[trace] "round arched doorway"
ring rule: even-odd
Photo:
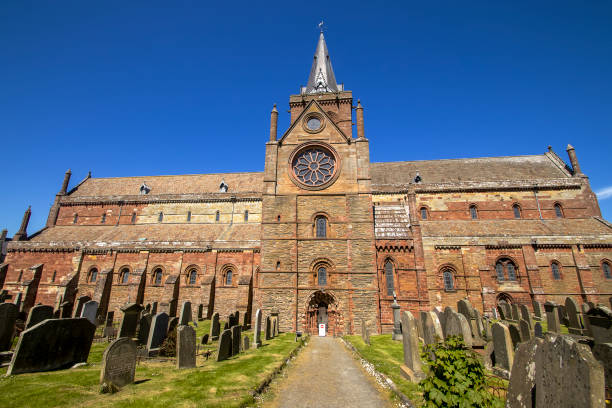
[[[498,304],[503,301],[504,302],[510,305],[514,303],[513,299],[508,293],[502,292],[503,293],[499,293],[496,298],[496,305],[500,305]]]
[[[312,335],[319,335],[319,324],[325,324],[326,331],[326,335],[330,335],[335,336],[340,334],[340,315],[338,311],[337,302],[335,298],[331,293],[323,291],[316,291],[311,295],[307,304],[305,324],[304,330]]]

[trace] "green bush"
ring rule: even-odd
[[[427,372],[428,376],[419,383],[425,402],[424,406],[429,408],[438,407],[460,408],[469,407],[485,408],[492,407],[503,407],[503,401],[491,394],[488,389],[484,366],[475,353],[466,348],[461,337],[457,336],[451,336],[443,343],[428,345],[423,349],[422,357],[428,368]]]

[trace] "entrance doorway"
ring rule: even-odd
[[[305,331],[312,335],[319,335],[319,325],[325,324],[325,335],[330,335],[334,336],[338,334],[337,332],[338,318],[339,316],[335,299],[331,294],[321,291],[317,291],[312,295],[308,304],[306,314]]]

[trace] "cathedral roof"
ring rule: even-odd
[[[338,92],[339,90],[334,74],[331,63],[323,32],[321,32],[319,38],[314,57],[307,85],[302,93],[310,94],[314,93],[331,92]]]

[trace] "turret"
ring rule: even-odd
[[[574,147],[570,144],[568,144],[566,151],[567,151],[572,167],[574,177],[575,176],[581,175],[583,174],[581,171]]]
[[[275,103],[271,112],[270,127],[270,141],[276,141],[277,139],[277,132],[278,116],[278,112]]]
[[[59,193],[60,195],[64,195],[66,194],[70,179],[71,175],[71,171],[72,170],[68,169],[65,174],[63,182],[61,189]]]
[[[22,241],[27,239],[27,227],[30,219],[31,213],[31,209],[30,205],[26,211],[25,211],[20,228],[13,238],[14,241]]]
[[[363,108],[360,103],[360,100],[358,100],[358,104],[356,108],[357,124],[357,135],[358,139],[363,139],[365,138],[364,133],[363,112]]]

